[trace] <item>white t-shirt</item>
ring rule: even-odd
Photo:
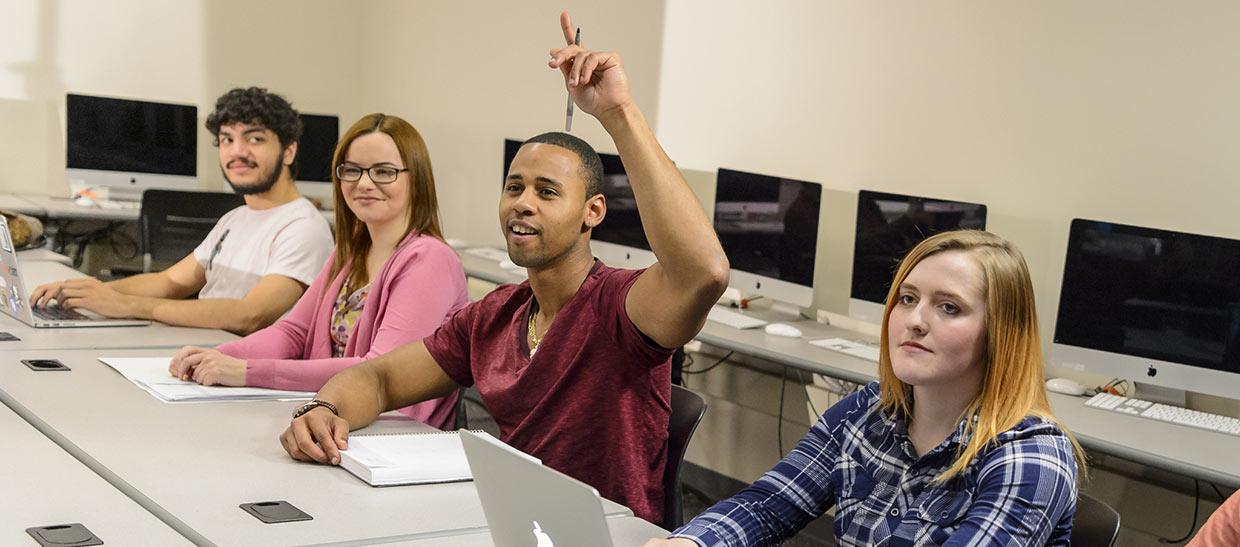
[[[242,206],[226,213],[194,251],[195,260],[206,271],[206,283],[199,293],[199,298],[243,298],[263,277],[274,274],[284,276],[309,286],[326,262],[333,248],[333,239],[327,222],[307,199],[300,199],[266,210],[257,210]]]

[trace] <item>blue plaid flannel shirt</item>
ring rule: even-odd
[[[931,484],[934,477],[951,465],[958,447],[967,442],[964,420],[943,443],[919,459],[908,438],[904,420],[879,411],[878,383],[872,383],[832,407],[784,459],[752,485],[731,498],[719,502],[671,535],[692,539],[705,546],[758,546],[778,544],[835,506],[834,532],[841,546],[968,546],[991,545],[1016,546],[1068,545],[1077,494],[1077,470],[1072,443],[1058,427],[1043,419],[1031,416],[997,437],[995,444],[983,450],[965,471],[942,484]]]

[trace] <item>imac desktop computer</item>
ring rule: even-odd
[[[72,94],[67,94],[66,100],[66,176],[72,188],[77,186],[107,189],[107,198],[112,200],[139,201],[145,188],[197,191],[197,147],[198,125],[196,106]]]
[[[592,229],[591,248],[594,256],[610,267],[638,269],[652,266],[656,260],[644,233],[634,196],[622,162],[617,154],[599,153],[603,168],[601,191],[605,198],[607,212],[603,222]],[[508,169],[523,141],[505,139],[503,177],[507,177]]]
[[[961,229],[985,229],[987,209],[986,205],[863,190],[859,191],[849,309],[849,317],[869,323],[881,323],[887,294],[893,277],[901,261],[908,252],[925,238],[936,233]]]
[[[297,149],[297,166],[296,185],[300,193],[313,201],[317,200],[321,209],[329,210],[334,209],[334,192],[331,169],[332,160],[339,137],[339,120],[336,115],[300,114],[303,130]]]
[[[713,225],[730,263],[730,286],[745,295],[758,295],[772,300],[773,308],[788,314],[799,315],[799,308],[809,307],[813,300],[813,285],[822,187],[815,183],[720,168],[717,174]]]
[[[1051,358],[1057,367],[1135,381],[1138,398],[1184,404],[1184,390],[1235,399],[1240,392],[1240,241],[1230,239],[1075,218],[1070,229]]]

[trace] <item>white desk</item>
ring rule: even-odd
[[[149,326],[121,327],[33,328],[5,314],[0,314],[0,332],[9,332],[21,340],[0,342],[0,350],[42,350],[128,348],[177,348],[187,345],[214,346],[239,339],[236,335],[220,330],[169,326],[153,321]],[[20,265],[22,277],[28,291],[40,284],[55,280],[85,277],[82,273],[57,262],[23,260]]]
[[[25,212],[29,214],[55,219],[76,219],[118,221],[138,221],[140,211],[138,207],[122,208],[106,208],[98,206],[88,207],[79,206],[73,200],[66,197],[56,197],[41,195],[20,195],[19,198],[31,204],[36,212]]]
[[[606,520],[614,547],[640,547],[652,538],[665,538],[670,532],[637,517],[616,517]],[[488,531],[473,533],[400,542],[399,545],[414,547],[492,547],[494,544]]]
[[[18,251],[17,254],[18,260],[22,262],[37,262],[41,261],[50,262],[55,262],[72,268],[72,259],[65,255],[50,250],[45,248],[38,248],[36,249],[29,249]]]
[[[4,438],[4,449],[0,451],[0,482],[3,486],[3,493],[0,497],[0,544],[11,546],[38,545],[26,532],[26,528],[80,522],[108,545],[191,545],[188,541],[68,454],[6,407],[0,405],[0,438]]]
[[[17,212],[34,216],[45,216],[47,211],[21,196],[13,194],[0,194],[0,209]]]
[[[195,543],[226,545],[316,544],[346,542],[354,544],[391,542],[483,531],[486,524],[473,482],[374,489],[340,468],[294,462],[285,454],[276,437],[286,428],[297,402],[257,402],[185,404],[163,404],[96,360],[97,356],[143,356],[170,355],[170,351],[61,351],[54,355],[73,370],[69,372],[32,372],[18,360],[44,355],[36,352],[6,352],[0,356],[0,399],[101,476]],[[275,525],[264,524],[237,507],[240,503],[285,499],[312,516],[315,520]],[[428,426],[404,420],[377,422],[375,430],[416,430]],[[616,503],[604,501],[608,515],[630,516],[632,512]]]

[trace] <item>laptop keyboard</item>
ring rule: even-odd
[[[56,306],[44,308],[35,308],[32,310],[35,316],[41,319],[50,320],[89,320],[89,318],[76,311],[71,309]]]

